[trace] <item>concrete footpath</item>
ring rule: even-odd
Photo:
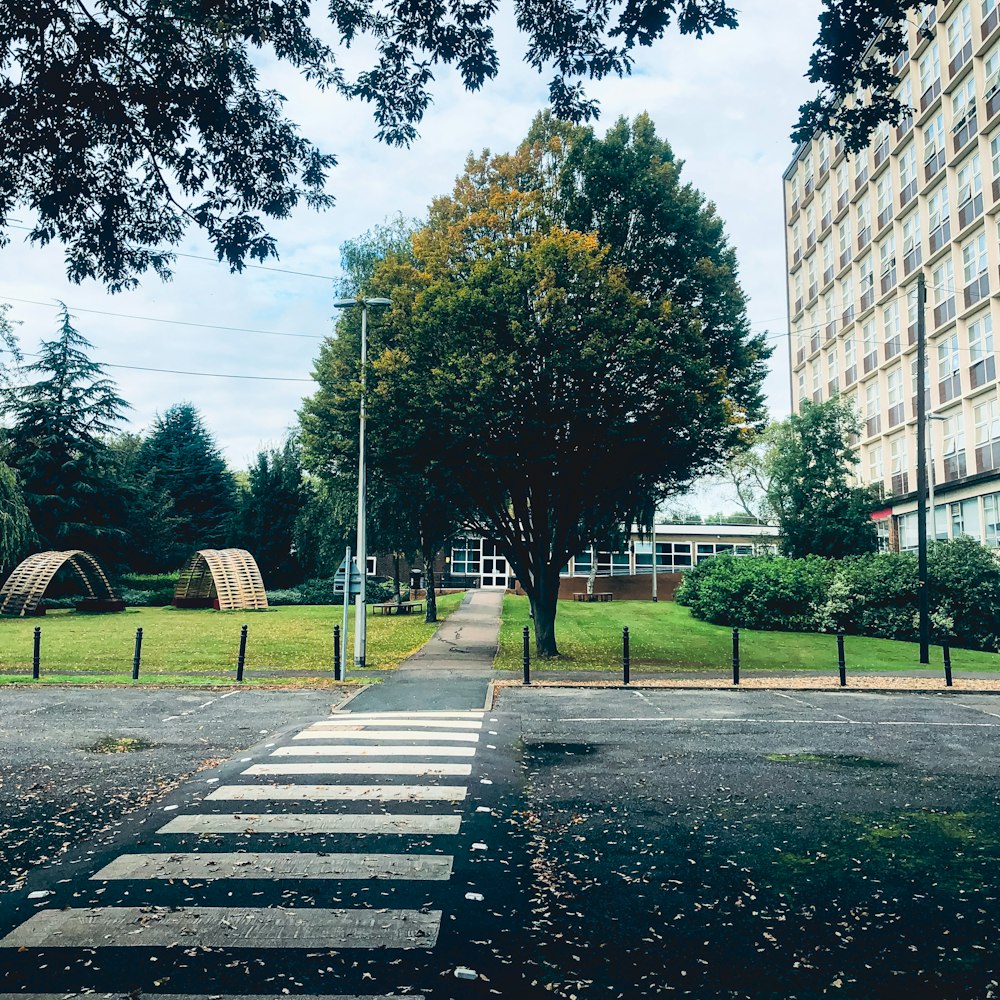
[[[425,645],[405,660],[398,670],[387,676],[380,684],[372,685],[349,703],[351,712],[483,709],[492,676],[493,661],[497,650],[498,635],[504,592],[500,590],[478,590],[468,592],[457,610],[448,617]]]

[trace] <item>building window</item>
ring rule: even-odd
[[[875,295],[874,286],[874,267],[872,254],[868,253],[860,262],[859,275],[860,305],[860,311],[863,313],[874,304]]]
[[[892,186],[892,171],[887,171],[877,180],[876,187],[877,228],[880,232],[892,219],[894,212],[894,206]]]
[[[864,323],[862,328],[863,336],[863,370],[866,375],[878,367],[878,346],[877,342],[875,320],[871,318]]]
[[[1000,0],[982,0],[983,21],[982,26],[982,38],[987,38],[992,31],[1000,24]]]
[[[896,516],[900,551],[912,551],[917,549],[918,545],[917,522],[917,512]]]
[[[880,552],[888,552],[890,549],[889,518],[881,518],[875,522],[877,539],[877,550]]]
[[[959,168],[957,174],[958,196],[958,226],[959,232],[969,225],[982,214],[983,208],[981,166],[980,154],[978,152],[967,158]]]
[[[922,250],[919,212],[914,211],[902,222],[903,256],[903,270],[904,276],[909,275],[922,261]]]
[[[943,439],[944,476],[946,482],[965,477],[967,472],[962,412],[960,410],[948,416],[942,423]]]
[[[841,270],[849,264],[852,257],[852,233],[850,216],[848,214],[838,226],[838,244],[840,253],[839,266]]]
[[[976,472],[984,472],[1000,468],[1000,404],[995,397],[977,404],[974,408],[976,455]]]
[[[866,412],[866,433],[869,438],[881,432],[881,418],[878,380],[875,378],[865,386]]]
[[[985,541],[986,545],[993,547],[1000,547],[1000,493],[986,494],[983,498]]]
[[[857,380],[857,351],[856,344],[853,338],[849,338],[844,341],[845,380],[844,383],[847,388]]]
[[[456,540],[451,550],[450,572],[452,576],[480,576],[481,539],[469,537]]]
[[[964,285],[963,294],[965,308],[968,308],[989,295],[989,284],[987,242],[984,230],[964,244],[962,249]]]
[[[905,417],[903,393],[903,380],[902,367],[898,365],[887,373],[888,423],[890,428],[902,423]]]
[[[956,310],[955,300],[954,269],[950,252],[932,273],[932,284],[934,307],[933,312],[934,328],[940,327],[954,318]]]
[[[838,196],[837,203],[837,213],[841,212],[847,207],[850,197],[850,187],[848,166],[846,160],[838,166],[836,173],[836,179]]]
[[[975,75],[970,74],[952,97],[952,126],[953,148],[956,153],[965,147],[972,138],[977,134],[978,126],[978,120],[975,96]]]
[[[911,376],[913,399],[912,414],[915,418],[917,409],[918,381],[918,367],[916,357],[911,362]],[[929,359],[925,356],[924,377],[924,383],[925,387],[924,396],[924,401],[925,409],[929,411],[930,407],[931,394],[929,368]]]
[[[891,488],[893,494],[898,495],[907,493],[909,488],[906,441],[905,432],[893,438],[890,442],[890,466]]]
[[[977,497],[966,500],[949,504],[951,517],[952,539],[964,534],[980,540],[979,515],[979,502]]]
[[[992,329],[992,315],[987,312],[979,316],[969,324],[968,330],[971,362],[970,370],[970,388],[974,389],[993,381],[996,375]]]
[[[966,63],[972,54],[972,31],[971,8],[970,0],[965,0],[948,23],[947,30],[949,61],[949,74],[952,78]]]
[[[895,300],[883,309],[882,314],[884,341],[884,356],[887,361],[901,352],[901,325],[899,303]]]
[[[880,294],[884,295],[896,285],[896,275],[895,236],[891,234],[882,242],[879,248],[880,260]]]
[[[921,58],[918,65],[921,92],[920,107],[921,112],[927,109],[941,92],[940,55],[939,45],[935,40]]]
[[[871,203],[869,194],[865,194],[858,202],[858,236],[857,247],[859,251],[863,250],[871,241],[872,236],[871,229]]]
[[[883,485],[884,481],[884,471],[883,446],[879,443],[870,446],[868,453],[868,477],[871,484],[879,486]]]
[[[914,142],[910,142],[899,157],[900,182],[900,206],[904,207],[916,196],[918,187],[916,147]]]
[[[672,573],[681,572],[690,568],[692,564],[691,542],[661,542],[657,541],[656,546],[656,564],[658,573]],[[650,542],[635,542],[635,572],[639,575],[650,575],[652,571],[651,567],[652,555]]]
[[[924,178],[925,182],[929,181],[943,169],[947,160],[947,152],[945,140],[944,119],[943,113],[939,112],[923,129],[924,153]]]
[[[950,210],[947,185],[946,183],[939,186],[928,198],[929,249],[931,256],[939,250],[950,240]]]
[[[840,388],[839,381],[839,367],[838,362],[837,351],[835,348],[827,351],[827,373],[828,377],[827,388],[827,392],[828,398],[837,394]]]
[[[938,346],[938,403],[945,403],[961,395],[959,339],[957,333],[952,333],[941,341]]]
[[[854,304],[853,279],[850,275],[846,275],[841,283],[842,324],[846,326],[854,321]]]

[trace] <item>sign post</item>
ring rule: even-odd
[[[361,594],[362,581],[361,574],[351,557],[351,550],[348,545],[345,552],[345,558],[334,576],[334,595],[341,595],[343,600],[343,623],[341,633],[341,666],[342,672],[346,677],[347,649],[347,636],[350,598]]]

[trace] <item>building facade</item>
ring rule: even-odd
[[[895,63],[899,100],[913,111],[899,126],[881,126],[864,152],[847,155],[842,143],[820,135],[800,147],[784,176],[792,403],[797,409],[804,400],[822,401],[838,393],[853,404],[861,418],[859,479],[880,487],[887,502],[877,521],[886,544],[904,550],[916,548],[916,279],[922,271],[927,285],[927,429],[935,500],[932,532],[940,539],[967,533],[994,547],[1000,545],[1000,423],[994,329],[1000,330],[1000,0],[938,0],[902,25],[908,47]]]

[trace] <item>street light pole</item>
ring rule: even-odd
[[[361,367],[361,393],[359,413],[359,460],[358,483],[357,536],[356,557],[360,574],[360,591],[355,600],[355,628],[354,667],[364,667],[366,660],[366,593],[367,571],[366,511],[367,487],[366,462],[366,422],[367,312],[368,306],[389,306],[392,300],[386,298],[361,298],[359,299],[339,299],[334,302],[335,308],[346,308],[360,304],[362,310],[360,359]],[[349,587],[350,572],[344,585]]]
[[[936,523],[935,485],[935,472],[933,446],[933,434],[929,426],[927,432],[927,460],[928,482],[928,540],[933,541],[937,540]],[[926,421],[946,421],[946,417],[940,414],[933,414],[927,413]]]
[[[927,580],[927,529],[925,500],[927,495],[926,410],[925,392],[926,388],[926,327],[925,323],[926,295],[925,279],[922,270],[917,277],[917,404],[916,423],[917,445],[917,508],[918,578],[919,663],[929,664],[929,606]]]

